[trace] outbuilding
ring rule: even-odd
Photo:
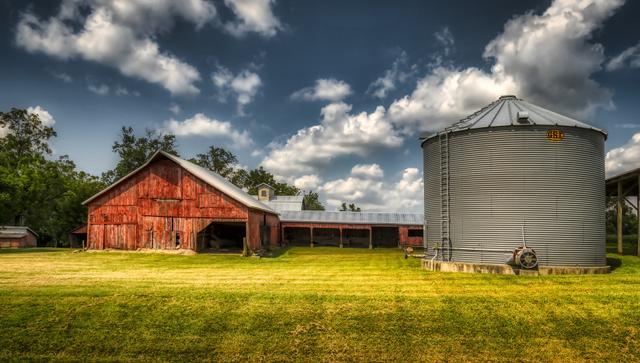
[[[0,248],[18,248],[37,247],[37,239],[38,235],[34,231],[28,227],[22,226],[0,226]]]
[[[142,249],[189,250],[200,252],[211,250],[241,250],[245,243],[249,249],[256,250],[265,245],[279,245],[280,239],[278,215],[274,210],[249,195],[219,175],[190,162],[163,151],[158,151],[143,165],[83,203],[88,206],[87,241],[89,249],[116,249],[133,250]]]

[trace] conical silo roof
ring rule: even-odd
[[[585,123],[522,100],[512,95],[502,96],[497,100],[441,131],[442,132],[454,132],[472,129],[511,126],[533,126],[537,125],[546,126],[561,126],[583,128],[597,131],[602,133],[606,140],[607,135],[606,131],[592,126]],[[422,139],[428,139],[440,133],[433,133],[423,135]]]

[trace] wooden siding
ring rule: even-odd
[[[24,237],[18,238],[0,238],[0,248],[18,248],[37,247],[37,240],[35,236],[31,233],[27,233]]]
[[[257,249],[260,245],[260,227],[266,215],[269,225],[279,228],[278,217],[267,213],[250,210],[245,206],[189,173],[171,160],[163,159],[154,162],[95,200],[89,203],[88,234],[88,247],[94,249],[103,249],[110,248],[131,250],[141,248],[164,249],[196,249],[196,235],[213,221],[247,221],[247,238],[250,248]],[[272,244],[279,244],[279,233],[277,229],[272,235]],[[180,244],[176,245],[176,239],[179,235]]]

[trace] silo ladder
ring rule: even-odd
[[[451,259],[451,254],[450,247],[451,243],[450,238],[450,199],[449,188],[450,184],[449,175],[449,157],[448,132],[439,133],[441,183],[440,187],[441,195],[440,201],[441,201],[440,209],[441,213],[441,259],[447,261]]]

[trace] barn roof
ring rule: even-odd
[[[280,218],[282,222],[328,223],[347,224],[402,225],[411,225],[422,226],[424,222],[423,214],[413,213],[399,213],[377,212],[359,212],[337,211],[317,211],[306,210],[302,211],[284,211],[280,212]]]
[[[303,203],[304,196],[272,196],[268,201],[264,200],[261,202],[267,205],[274,210],[278,212],[287,211],[301,211]],[[252,195],[253,198],[258,199],[258,196]]]
[[[81,203],[86,204],[104,194],[122,182],[138,172],[157,159],[164,157],[174,162],[195,176],[216,189],[237,201],[250,208],[260,210],[271,213],[276,213],[273,209],[257,200],[252,197],[244,191],[233,184],[220,175],[202,167],[161,150],[158,150],[142,165],[130,173],[120,179],[105,189]]]
[[[30,233],[37,237],[38,236],[33,230],[28,227],[22,226],[0,226],[0,238],[21,238],[25,236]]]
[[[508,126],[530,126],[534,125],[551,126],[560,126],[573,127],[593,130],[602,133],[606,140],[607,135],[606,131],[531,103],[527,102],[512,95],[501,96],[501,97],[472,114],[462,119],[438,133],[426,133],[421,136],[422,139],[428,139],[444,132],[453,132],[474,129]]]

